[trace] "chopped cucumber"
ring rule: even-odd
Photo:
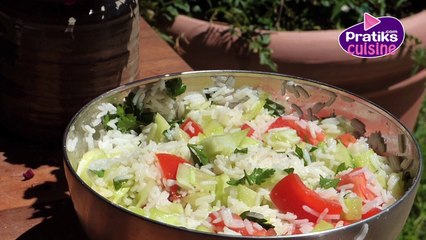
[[[197,190],[207,192],[214,192],[216,188],[216,177],[203,172],[197,168],[188,164],[180,164],[178,168],[176,177],[178,185],[182,188],[186,190]]]
[[[258,205],[257,202],[257,193],[251,189],[244,185],[238,185],[237,188],[237,199],[242,202],[246,204],[249,207],[253,207]]]
[[[165,137],[162,133],[170,128],[170,125],[165,118],[160,115],[162,114],[156,113],[154,119],[154,121],[153,126],[152,126],[148,135],[148,139],[156,142],[160,142],[164,141]]]
[[[139,208],[143,206],[148,202],[148,198],[151,191],[153,187],[157,185],[155,181],[153,180],[148,180],[146,183],[146,185],[137,195],[135,199],[136,205],[136,207],[140,207]]]
[[[148,216],[147,212],[143,209],[138,207],[133,206],[129,206],[128,209],[129,210],[132,212],[142,216],[148,217]]]
[[[202,125],[203,131],[206,136],[219,135],[224,133],[224,127],[218,122],[214,120],[209,120],[211,121],[205,121],[208,123]]]
[[[128,210],[139,215],[143,216],[148,217],[148,213],[143,209],[139,207],[134,206],[130,206],[129,205]]]
[[[260,113],[264,106],[266,102],[266,100],[265,98],[261,98],[256,104],[254,104],[252,108],[243,114],[243,118],[247,120],[249,120],[253,119]]]
[[[296,130],[289,128],[281,128],[276,130],[274,129],[262,135],[263,140],[276,151],[284,151],[288,149],[293,148],[295,144],[299,143],[301,139],[300,138],[297,134]]]
[[[362,199],[359,197],[355,197],[353,198],[346,198],[345,197],[344,202],[348,210],[348,212],[343,212],[342,215],[343,219],[350,221],[353,221],[360,220],[362,216]]]
[[[77,173],[83,180],[86,184],[91,185],[91,182],[88,169],[91,162],[98,159],[106,158],[107,156],[105,152],[100,149],[96,148],[85,153],[80,161],[78,165],[77,172]]]
[[[259,145],[263,144],[259,141],[250,137],[248,137],[246,136],[241,142],[238,147],[241,148],[246,148],[250,146]]]
[[[181,202],[185,204],[183,205],[190,204],[193,209],[195,209],[199,204],[196,203],[197,199],[211,195],[210,193],[206,192],[193,192],[195,193],[191,193],[181,199]]]
[[[403,174],[401,173],[391,173],[389,177],[388,184],[389,189],[391,192],[391,194],[396,198],[394,199],[399,199],[404,193],[404,187]]]
[[[203,225],[200,225],[196,227],[196,230],[203,232],[208,232],[212,233],[215,232],[211,229]]]
[[[154,220],[177,226],[183,226],[183,225],[181,218],[181,214],[175,213],[171,213],[166,210],[166,211],[163,209],[153,208],[150,210],[149,217]]]
[[[314,226],[313,232],[318,232],[327,230],[335,228],[334,227],[334,225],[324,220],[322,220]]]
[[[353,163],[355,166],[356,167],[366,167],[373,173],[377,171],[377,168],[372,164],[371,159],[375,153],[373,150],[369,149],[368,151],[365,151],[361,153],[355,154],[353,156]]]
[[[129,187],[124,187],[119,189],[113,193],[112,201],[113,203],[117,203],[117,204],[121,202],[121,201],[126,195],[130,189]]]
[[[198,143],[203,146],[209,159],[210,160],[214,159],[217,155],[223,155],[228,156],[235,152],[234,151],[240,144],[244,138],[247,134],[248,130],[238,131],[233,133],[220,135],[215,135],[207,137]]]
[[[220,174],[222,175],[216,176],[216,179],[217,182],[215,194],[216,192],[216,201],[220,201],[223,206],[227,205],[227,201],[228,195],[226,189],[230,185],[226,183],[230,180],[230,178],[229,176],[225,174]]]
[[[348,167],[352,167],[353,165],[352,161],[352,157],[349,151],[342,143],[338,142],[336,146],[336,151],[334,154],[335,159],[341,163],[345,163],[345,166]],[[332,169],[335,171],[337,169]],[[337,168],[337,166],[335,167]]]

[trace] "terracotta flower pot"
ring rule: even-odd
[[[325,30],[321,31],[293,31],[271,32],[271,40],[270,47],[273,51],[272,58],[277,64],[279,72],[318,80],[337,86],[362,95],[372,97],[372,92],[387,92],[386,89],[410,78],[413,63],[407,49],[392,56],[366,60],[351,56],[343,51],[338,44],[338,36],[342,30]],[[185,40],[179,43],[183,51],[182,57],[195,69],[244,69],[269,71],[267,67],[259,64],[258,56],[248,53],[240,41],[226,32],[228,26],[204,21],[180,15],[176,19],[172,26],[168,29],[170,33]],[[407,34],[413,35],[422,40],[425,47],[426,39],[426,10],[412,16],[402,19]],[[409,115],[400,113],[400,109],[407,109],[415,103],[398,102],[394,103],[379,101],[384,106],[398,117]],[[417,114],[410,114],[410,119],[404,118],[404,123],[408,126],[412,126]],[[425,79],[419,79],[416,86],[420,86]],[[422,94],[415,94],[419,99]]]

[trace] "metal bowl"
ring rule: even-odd
[[[190,91],[196,91],[213,85],[211,79],[227,82],[235,81],[235,87],[248,86],[259,88],[288,100],[293,110],[305,118],[312,119],[326,115],[335,114],[347,117],[359,136],[367,137],[372,148],[379,154],[387,156],[391,159],[391,167],[403,170],[406,181],[406,192],[398,201],[377,215],[350,225],[322,232],[290,236],[256,237],[256,239],[389,239],[396,239],[406,221],[414,200],[421,176],[422,168],[421,154],[418,145],[409,131],[397,120],[387,112],[374,104],[360,97],[343,90],[318,82],[279,74],[243,71],[220,71],[211,71],[187,72],[149,78],[116,88],[96,98],[80,110],[71,121],[65,132],[64,138],[65,172],[74,207],[85,230],[91,239],[148,239],[152,240],[177,239],[193,240],[204,239],[245,239],[254,237],[243,237],[205,233],[163,223],[137,215],[109,201],[97,193],[85,184],[76,173],[76,167],[83,153],[87,150],[84,141],[84,131],[81,126],[89,123],[96,111],[96,106],[104,102],[121,102],[126,95],[135,87],[152,83],[162,79],[166,80],[177,77],[181,78]],[[66,147],[68,142],[76,138],[79,140],[74,151],[68,151]]]

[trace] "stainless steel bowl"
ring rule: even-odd
[[[351,119],[352,126],[356,129],[358,134],[368,137],[370,145],[380,154],[388,156],[392,159],[392,167],[402,169],[407,180],[407,188],[403,197],[381,213],[357,223],[323,232],[289,236],[265,237],[257,239],[395,239],[403,227],[412,206],[418,185],[421,177],[422,165],[420,150],[415,140],[409,131],[397,120],[387,112],[369,101],[343,90],[322,83],[285,75],[269,73],[242,71],[201,71],[159,76],[135,82],[112,90],[96,98],[80,110],[71,121],[64,135],[65,172],[74,206],[80,220],[90,239],[140,239],[159,240],[170,239],[187,240],[210,239],[246,239],[251,237],[241,237],[204,233],[166,224],[137,215],[107,200],[86,185],[76,173],[76,167],[80,158],[86,150],[83,138],[84,132],[81,126],[89,123],[99,104],[103,102],[119,102],[135,87],[152,83],[162,79],[166,80],[180,76],[190,90],[201,90],[212,85],[211,79],[219,79],[223,81],[235,81],[235,86],[250,86],[260,88],[278,96],[282,96],[289,101],[294,111],[308,119],[314,119],[320,115],[335,113]],[[67,151],[67,142],[76,138],[80,139],[74,151]]]

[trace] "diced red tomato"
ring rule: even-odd
[[[180,127],[183,130],[192,138],[192,137],[197,136],[201,133],[203,133],[203,131],[200,125],[198,124],[190,118],[187,118],[184,123],[181,124]]]
[[[317,145],[319,142],[324,141],[325,137],[325,135],[322,131],[320,132],[315,132],[315,137],[312,136],[310,130],[307,128],[302,128],[296,121],[296,120],[285,119],[282,117],[278,117],[269,127],[267,131],[271,129],[277,128],[288,127],[293,129],[296,130],[298,136],[304,141],[309,143],[313,145]]]
[[[272,190],[270,194],[271,200],[280,211],[285,212],[291,212],[295,214],[300,218],[306,218],[313,222],[317,221],[317,217],[303,209],[304,205],[310,208],[318,213],[322,213],[328,207],[328,214],[342,214],[342,208],[339,202],[322,198],[321,196],[314,191],[310,189],[305,185],[297,174],[289,174],[277,183]]]
[[[254,134],[255,130],[249,125],[248,124],[244,124],[241,126],[241,130],[249,129],[247,135],[249,137],[250,137]]]
[[[356,138],[351,134],[350,133],[347,133],[343,134],[339,136],[338,137],[338,138],[342,143],[344,145],[347,147],[348,147],[350,143],[351,144],[356,142]]]
[[[233,227],[227,226],[227,227],[233,231],[237,232],[244,236],[275,236],[276,234],[275,231],[271,231],[264,229],[259,229],[253,226],[254,222],[249,221],[252,226],[253,232],[252,231],[251,235],[245,226],[237,227]],[[208,215],[211,220],[210,224],[211,223],[214,227],[215,232],[223,232],[224,227],[226,226],[224,220],[222,218],[219,222],[215,220],[219,217],[215,217],[218,216],[221,218],[220,211],[222,211],[223,210],[219,210],[214,213],[213,212]],[[233,221],[236,221],[241,222],[244,220],[238,215],[233,213],[232,215]]]
[[[379,208],[375,208],[371,209],[371,210],[364,214],[362,214],[362,219],[364,219],[368,218],[377,214],[381,211]]]
[[[360,170],[362,168],[356,168],[349,173],[342,176],[341,175],[340,181],[337,186],[340,186],[348,184],[353,184],[354,186],[351,190],[360,197],[366,200],[372,200],[376,198],[377,196],[371,191],[367,188],[367,181],[365,175],[361,170],[358,174],[350,174]]]
[[[172,154],[164,153],[157,153],[156,156],[157,158],[163,174],[163,178],[175,180],[176,178],[177,170],[179,165],[187,162],[186,160],[178,156]]]

